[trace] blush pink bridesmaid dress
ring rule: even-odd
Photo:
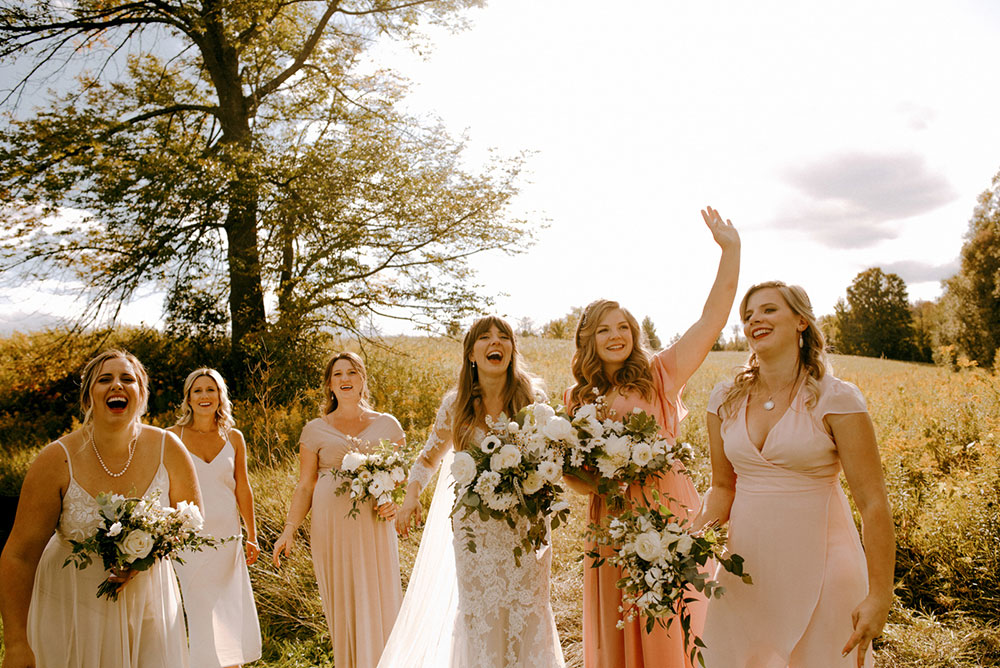
[[[864,398],[855,386],[827,374],[819,383],[820,396],[813,407],[806,406],[810,393],[802,388],[758,449],[747,433],[745,399],[722,420],[723,448],[737,475],[735,496],[729,520],[729,549],[743,556],[754,584],[747,586],[720,568],[716,577],[727,588],[723,597],[710,601],[703,639],[708,647],[703,652],[707,668],[831,668],[856,666],[856,651],[844,659],[839,652],[853,632],[851,612],[867,596],[867,570],[863,550],[839,476],[841,467],[836,445],[822,423],[824,415],[867,412]],[[708,412],[718,415],[728,382],[715,387],[708,402]],[[870,648],[865,667],[873,666]]]
[[[587,561],[584,572],[583,622],[584,662],[585,668],[691,668],[679,622],[676,618],[669,631],[658,625],[648,634],[641,619],[626,623],[623,631],[616,626],[620,618],[621,592],[615,585],[621,577],[620,569],[606,564],[594,569]],[[619,418],[637,408],[654,416],[660,427],[659,435],[672,443],[676,441],[680,422],[688,412],[680,397],[684,386],[677,383],[676,356],[672,347],[653,356],[650,367],[654,382],[655,392],[649,401],[634,392],[615,396],[610,406]],[[654,488],[662,495],[674,499],[667,504],[674,514],[692,519],[700,507],[699,495],[691,479],[678,469],[660,476],[655,485],[631,491],[637,499],[642,492],[649,499]],[[706,601],[700,593],[690,592],[696,602],[688,605],[692,618],[692,632],[701,636]],[[598,523],[606,517],[607,511],[603,497],[591,494],[588,521]],[[588,539],[585,550],[592,550],[596,545]]]

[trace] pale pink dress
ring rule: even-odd
[[[641,619],[627,623],[623,631],[615,627],[620,618],[621,591],[615,584],[621,577],[621,570],[608,564],[595,568],[587,561],[584,572],[583,622],[584,662],[586,668],[680,668],[690,666],[679,621],[675,620],[668,631],[658,625],[648,634]],[[650,366],[655,388],[651,402],[634,393],[615,396],[611,407],[619,418],[636,408],[655,416],[660,428],[659,435],[672,443],[676,443],[680,422],[688,412],[681,399],[683,385],[677,384],[676,354],[672,347],[654,355]],[[672,512],[689,519],[698,511],[701,501],[691,478],[678,470],[661,475],[654,489],[674,500],[668,503]],[[706,602],[700,593],[692,591],[689,596],[697,601],[688,605],[692,616],[692,630],[695,635],[701,635]],[[607,511],[603,497],[590,495],[589,522],[598,523],[606,517]],[[650,499],[654,486],[643,489],[634,489],[631,494],[638,499],[641,492]],[[596,545],[588,539],[585,550],[592,550]]]
[[[708,647],[703,652],[707,668],[828,668],[856,666],[856,651],[844,659],[839,652],[853,632],[851,613],[867,594],[867,571],[863,550],[839,476],[841,467],[836,445],[822,422],[824,415],[866,412],[865,400],[856,386],[827,374],[819,383],[820,395],[812,409],[805,405],[810,393],[800,388],[787,411],[772,428],[759,452],[751,441],[746,428],[746,399],[722,423],[723,448],[737,475],[735,496],[729,520],[729,549],[743,557],[754,584],[746,585],[720,568],[717,577],[727,589],[723,597],[711,600],[703,639]],[[708,412],[718,415],[728,382],[715,387],[708,402]],[[870,652],[865,665],[873,665]]]
[[[376,668],[402,602],[402,594],[397,539],[394,523],[379,519],[373,506],[364,507],[355,519],[348,516],[351,506],[348,495],[337,495],[334,491],[343,480],[330,472],[339,469],[344,456],[349,450],[374,448],[382,438],[396,442],[405,435],[398,421],[391,415],[381,413],[353,440],[320,417],[306,424],[300,437],[300,444],[319,456],[319,473],[312,500],[311,547],[315,573],[332,643],[335,666],[339,668]]]

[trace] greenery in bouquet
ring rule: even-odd
[[[682,463],[684,472],[693,460],[693,448],[687,443],[672,444],[658,435],[659,427],[656,418],[637,408],[618,420],[608,409],[604,397],[598,396],[593,403],[584,404],[576,409],[571,422],[578,436],[566,451],[565,468],[567,473],[591,484],[608,499],[609,508],[616,512],[623,510],[628,506],[627,491],[630,485],[645,487],[651,478]]]
[[[523,555],[540,549],[547,544],[550,529],[558,528],[569,516],[569,505],[561,497],[564,491],[561,483],[565,451],[576,438],[575,430],[562,407],[537,402],[524,407],[511,419],[502,414],[495,420],[488,420],[489,431],[482,441],[456,453],[452,465],[452,473],[456,483],[456,505],[451,513],[478,514],[480,519],[504,521],[512,528],[516,528],[519,518],[526,518],[528,527],[521,544],[514,549],[515,562],[519,565]],[[466,548],[473,553],[477,550],[473,534],[468,530]]]
[[[699,651],[706,645],[692,632],[689,605],[693,601],[691,594],[696,591],[711,599],[724,595],[724,589],[717,580],[710,579],[709,564],[713,560],[748,585],[752,583],[751,576],[743,570],[743,559],[740,555],[726,552],[721,535],[712,526],[697,532],[692,531],[660,501],[658,493],[654,491],[653,507],[636,507],[608,520],[607,525],[596,530],[594,534],[597,547],[587,553],[594,568],[608,563],[621,569],[622,576],[616,584],[622,591],[620,628],[639,617],[644,618],[646,631],[650,632],[656,623],[668,629],[675,619],[679,620],[691,660],[705,665]]]
[[[221,539],[202,534],[203,519],[199,506],[185,501],[178,502],[177,508],[159,505],[157,493],[148,498],[132,498],[117,494],[102,493],[97,496],[98,516],[93,534],[82,541],[70,540],[72,551],[63,566],[73,564],[80,569],[89,567],[95,556],[100,557],[105,569],[143,571],[149,569],[157,560],[169,558],[183,564],[182,552],[214,548],[238,537],[234,536]],[[122,583],[105,580],[98,587],[97,596],[117,600]]]
[[[334,473],[343,480],[335,491],[338,495],[348,494],[352,505],[348,517],[357,517],[363,504],[370,502],[376,507],[392,502],[400,505],[405,497],[406,486],[409,464],[404,453],[391,441],[382,438],[376,448],[370,451],[352,450],[344,455],[340,469]]]

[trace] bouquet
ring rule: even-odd
[[[62,567],[72,564],[82,570],[91,564],[95,555],[100,557],[106,570],[116,569],[147,570],[159,559],[171,558],[182,564],[181,551],[199,551],[207,547],[215,548],[237,536],[220,539],[202,534],[203,519],[199,506],[185,501],[179,502],[176,508],[161,506],[156,500],[158,493],[149,498],[128,498],[119,494],[100,493],[96,499],[101,519],[93,535],[81,541],[70,540],[72,551]],[[97,596],[117,600],[121,583],[105,580],[98,587]]]
[[[340,469],[336,475],[345,479],[334,492],[338,494],[349,494],[352,505],[348,517],[357,517],[360,511],[360,505],[370,500],[376,507],[391,502],[401,504],[405,496],[408,467],[405,457],[392,442],[382,439],[377,447],[369,452],[354,450],[347,452],[343,458]]]
[[[578,439],[566,452],[565,467],[568,473],[584,480],[594,481],[600,494],[610,497],[608,502],[617,510],[625,509],[624,494],[630,484],[645,485],[649,478],[673,467],[676,461],[688,466],[693,459],[693,449],[688,443],[672,444],[658,436],[659,426],[654,417],[637,408],[619,420],[610,419],[603,397],[597,397],[594,403],[580,405],[572,419],[572,425],[577,431]]]
[[[576,431],[563,409],[539,402],[524,407],[511,420],[502,414],[495,420],[488,420],[489,431],[479,445],[455,453],[451,469],[456,485],[456,504],[451,515],[464,511],[466,517],[475,511],[482,520],[493,519],[504,521],[512,528],[516,528],[519,516],[527,519],[528,529],[519,546],[514,549],[515,562],[520,566],[520,558],[526,553],[541,549],[547,542],[549,528],[556,528],[568,518],[569,505],[560,498],[563,491],[561,484],[565,449],[577,439]],[[469,551],[476,552],[475,542],[470,532],[466,546]]]
[[[699,532],[692,532],[664,505],[659,504],[659,495],[655,491],[653,508],[639,507],[628,510],[610,520],[608,526],[596,532],[597,548],[588,552],[596,568],[606,561],[622,569],[622,577],[616,584],[622,591],[622,618],[618,623],[619,628],[640,616],[645,618],[645,628],[648,633],[657,622],[668,629],[675,616],[679,619],[692,662],[701,661],[700,649],[706,645],[691,631],[688,593],[695,589],[710,598],[723,596],[724,588],[705,574],[705,566],[713,558],[727,571],[741,578],[744,583],[752,585],[752,579],[743,569],[743,558],[736,554],[727,554],[719,533],[711,526]],[[605,555],[610,547],[611,556],[601,556],[601,545]]]

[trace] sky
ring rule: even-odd
[[[529,252],[512,257],[497,253],[472,259],[485,293],[497,295],[496,310],[515,321],[528,316],[538,326],[598,297],[617,299],[639,317],[651,316],[662,339],[683,331],[698,318],[718,265],[719,252],[698,211],[713,205],[741,231],[743,256],[739,293],[758,281],[778,279],[806,287],[818,315],[830,313],[857,273],[876,265],[905,279],[911,300],[938,298],[942,279],[953,274],[976,199],[1000,168],[1000,87],[996,86],[996,41],[1000,31],[1000,4],[991,0],[826,2],[625,0],[615,3],[580,0],[494,0],[487,7],[468,11],[471,29],[456,33],[430,29],[422,56],[387,41],[371,52],[372,61],[397,70],[412,82],[405,105],[416,114],[439,117],[454,134],[468,136],[468,162],[474,166],[492,149],[511,156],[527,150],[526,178],[512,211],[544,227]],[[40,306],[33,287],[0,295],[0,329],[10,330],[24,315],[68,308],[52,296]],[[156,322],[162,297],[151,293],[124,311],[128,320]],[[386,333],[400,332],[399,325],[385,323]]]

